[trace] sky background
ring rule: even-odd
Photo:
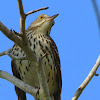
[[[51,16],[55,14],[59,14],[59,15],[55,20],[55,24],[52,29],[51,33],[51,37],[53,38],[57,45],[59,52],[61,62],[62,78],[62,92],[61,96],[62,100],[71,100],[75,92],[80,85],[87,76],[90,71],[94,65],[100,53],[100,35],[97,21],[93,6],[91,0],[23,0],[24,9],[26,13],[32,10],[38,9],[39,8],[48,6],[50,8],[47,10],[38,12],[27,17],[26,24],[26,30],[30,23],[36,19],[39,14],[47,14]],[[18,32],[20,32],[20,17],[18,9],[17,0],[1,0],[0,3],[0,21],[10,29],[12,28],[14,30]],[[98,77],[94,77],[85,89],[81,95],[78,100],[100,100],[100,75]],[[7,81],[3,79],[0,79],[0,100],[17,100],[17,97],[14,90],[14,85]],[[2,57],[0,57],[0,70],[6,71],[12,74],[11,67],[11,61],[10,57],[6,56]],[[0,52],[1,52],[8,49],[13,46],[14,43],[11,41],[5,36],[0,32]],[[28,100],[33,100],[33,98],[31,95],[27,94],[28,98]],[[100,0],[97,0],[97,1],[99,8],[99,12],[100,10]],[[97,72],[99,75],[100,73],[100,68],[99,68]]]

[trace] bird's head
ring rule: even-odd
[[[31,24],[27,30],[37,30],[39,32],[46,34],[47,31],[50,35],[50,33],[51,28],[54,24],[54,19],[60,14],[57,14],[53,16],[52,17],[44,14],[40,14],[42,15],[39,15],[37,19],[33,22]]]

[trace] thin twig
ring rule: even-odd
[[[97,70],[100,64],[100,54],[96,62],[96,63],[92,69],[87,77],[79,87],[75,93],[72,99],[73,100],[77,100],[83,91],[84,89],[88,84],[96,73]]]
[[[29,12],[25,14],[27,15],[25,16],[27,16],[33,13],[37,12],[41,10],[45,10],[49,8],[50,7],[43,7],[45,8],[40,8]]]
[[[26,18],[23,7],[22,0],[16,0],[18,1],[18,5],[20,14],[20,30],[22,34],[25,34],[25,20]]]
[[[100,14],[99,9],[97,5],[96,0],[92,0],[92,1],[96,15],[99,27],[99,31],[100,29]]]
[[[0,56],[2,56],[6,55],[5,51],[3,52],[2,53],[1,51]]]
[[[19,79],[14,76],[13,76],[10,74],[6,72],[0,70],[0,78],[6,79],[7,80],[22,90],[34,96],[36,96],[36,94],[38,90],[38,89],[35,88],[25,83]]]
[[[7,50],[0,53],[0,56],[8,55],[8,52],[9,54],[12,50],[12,46],[11,48]]]
[[[18,33],[14,30],[13,31],[17,36],[22,37],[23,37],[23,35]]]
[[[18,2],[19,11],[21,16],[25,15],[24,14],[24,10],[23,7],[22,0],[17,0]]]
[[[20,57],[22,56],[17,56],[13,54],[12,53],[12,48],[9,49],[0,53],[0,56],[8,55],[10,57],[15,60],[27,60],[26,56]]]

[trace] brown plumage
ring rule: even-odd
[[[55,15],[51,17],[47,15],[42,14],[32,23],[26,31],[26,35],[29,41],[30,48],[32,49],[35,55],[41,58],[46,52],[47,55],[42,59],[42,63],[44,67],[46,76],[49,89],[50,95],[52,99],[53,100],[58,100],[62,99],[60,97],[62,85],[61,71],[60,66],[60,61],[58,51],[55,43],[51,37],[50,36],[51,27],[54,25],[54,18],[55,18],[59,15]],[[35,87],[39,87],[39,81],[37,75],[35,67],[34,69],[35,63],[34,66],[32,66],[30,61],[26,60],[12,60],[11,66],[12,64],[12,69],[13,75],[22,80],[28,84]],[[25,56],[25,55],[21,48],[15,44],[13,47],[12,54],[14,54],[16,56]],[[18,100],[26,100],[26,93],[20,89],[16,87],[15,88],[18,98]],[[38,96],[37,96],[33,98],[35,98],[35,100],[40,100]]]

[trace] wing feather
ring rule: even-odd
[[[62,98],[60,97],[62,86],[62,80],[61,73],[60,60],[58,51],[57,47],[55,43],[51,37],[48,38],[51,40],[51,44],[50,45],[53,55],[54,55],[55,65],[57,68],[57,77],[58,89],[54,96],[54,100],[60,100]]]
[[[26,93],[22,90],[15,86],[15,90],[18,97],[18,100],[26,100]],[[19,72],[17,71],[16,64],[14,60],[12,60],[11,64],[13,75],[20,79],[21,79]]]

